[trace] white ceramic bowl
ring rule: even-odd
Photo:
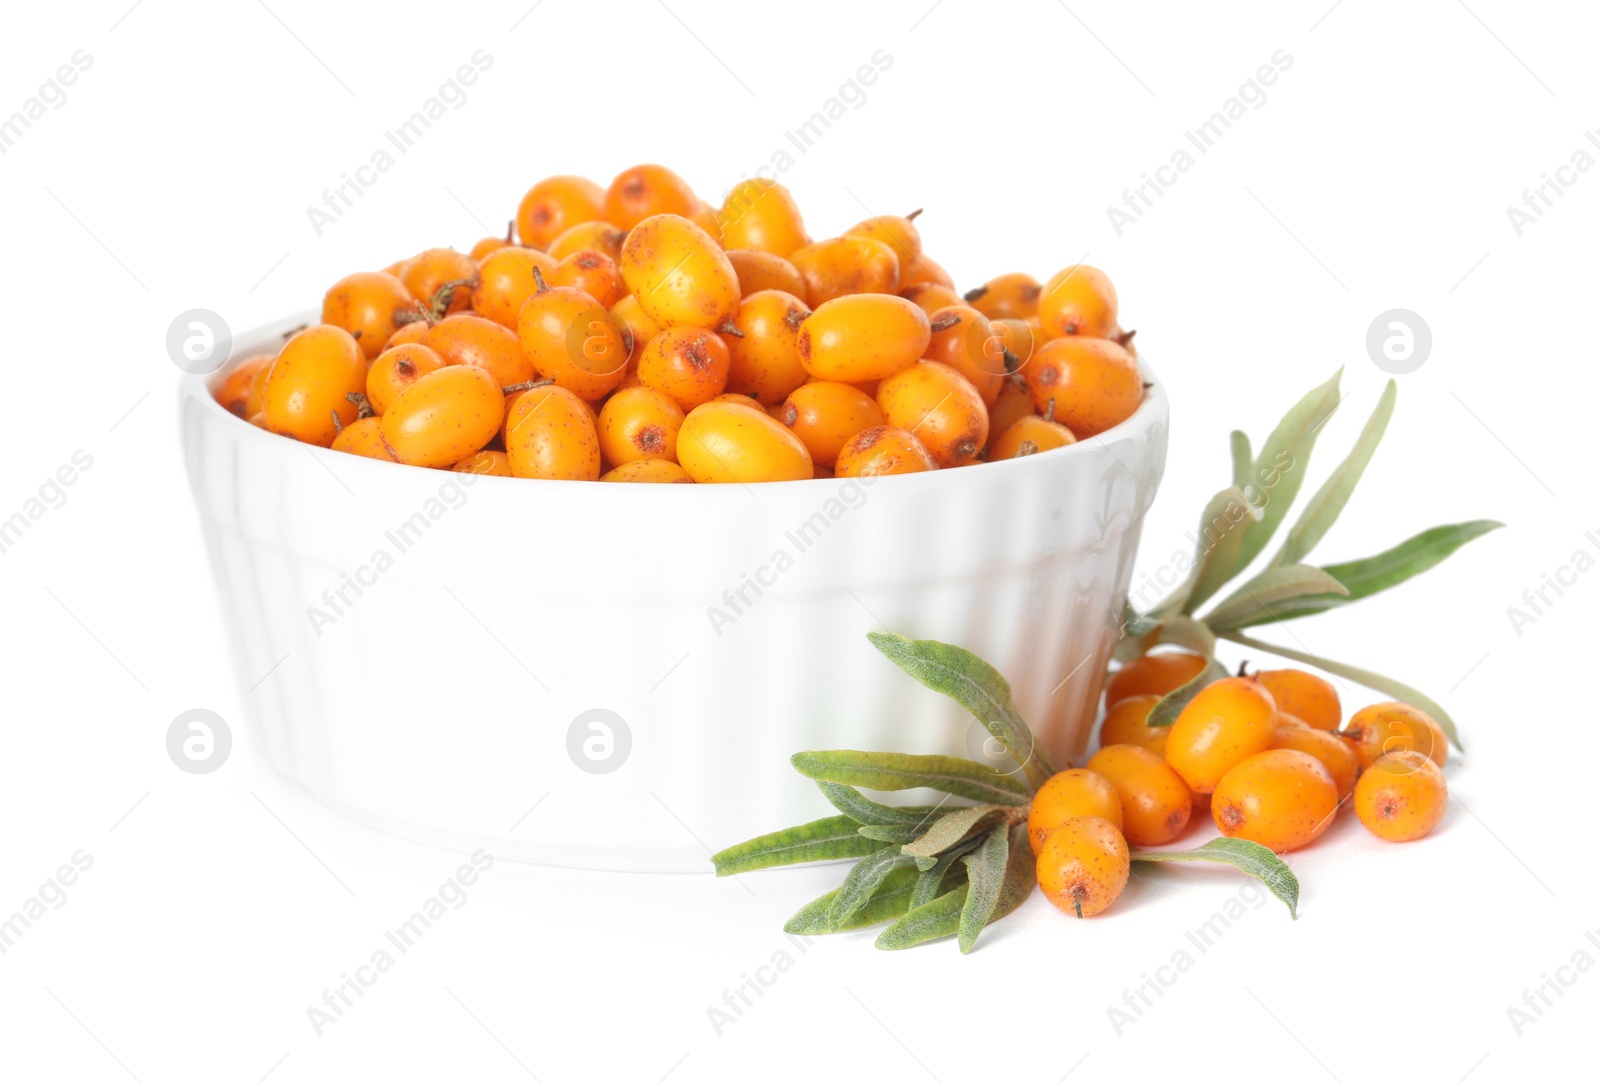
[[[227,621],[242,699],[260,749],[275,767],[327,805],[386,832],[444,847],[548,864],[624,870],[709,871],[708,852],[759,833],[830,813],[814,786],[787,768],[798,749],[848,748],[988,755],[978,723],[881,657],[864,635],[875,628],[957,643],[992,661],[1010,680],[1019,709],[1058,760],[1083,752],[1122,607],[1142,522],[1164,468],[1168,404],[1158,383],[1134,417],[1101,437],[1017,460],[900,477],[715,486],[589,484],[470,476],[394,465],[301,444],[249,426],[210,398],[221,375],[183,379],[180,416],[187,464]],[[234,357],[272,350],[303,316],[240,338]]]

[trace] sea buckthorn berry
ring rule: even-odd
[[[780,418],[805,444],[815,465],[833,468],[843,447],[850,438],[863,430],[884,425],[884,413],[874,399],[850,385],[834,382],[818,382],[803,384],[788,395]]]
[[[1080,440],[1108,430],[1131,416],[1143,401],[1143,383],[1137,364],[1126,350],[1110,340],[1083,338],[1064,338],[1045,343],[1022,370],[1038,412],[1068,426]]]
[[[404,284],[394,276],[381,272],[357,272],[342,279],[329,289],[324,298],[321,323],[342,328],[356,338],[368,360],[380,354],[387,340],[400,326],[396,315],[413,307],[413,297]]]
[[[638,361],[638,375],[642,383],[670,397],[686,412],[710,401],[726,389],[730,366],[730,352],[724,340],[714,333],[698,327],[680,326],[666,329],[647,344]]]
[[[1249,756],[1229,770],[1218,783],[1210,801],[1213,819],[1224,835],[1250,840],[1281,854],[1312,843],[1331,823],[1340,802],[1335,781],[1325,766],[1314,756],[1294,749],[1273,749]]]
[[[990,329],[1003,349],[1008,351],[1015,358],[1014,367],[1019,370],[1029,362],[1038,346],[1042,346],[1044,340],[1039,330],[1025,319],[1013,318],[990,318]]]
[[[1002,435],[1014,424],[1024,418],[1034,415],[1032,398],[1021,378],[1013,376],[1005,381],[994,403],[989,406],[990,422],[990,437],[988,443],[988,458],[994,459],[993,450]]]
[[[356,340],[346,330],[330,325],[317,325],[297,332],[285,344],[267,370],[262,389],[262,406],[268,430],[328,448],[340,428],[356,421],[358,409],[350,394],[364,391],[367,360]]]
[[[506,387],[526,382],[534,376],[534,368],[515,333],[500,324],[476,315],[464,313],[445,318],[432,326],[423,339],[423,344],[437,353],[447,365],[464,365],[483,369],[492,377],[498,387]]]
[[[1353,791],[1361,770],[1360,762],[1352,746],[1338,735],[1306,725],[1284,725],[1280,714],[1280,723],[1274,731],[1273,748],[1296,750],[1312,756],[1322,763],[1334,780],[1339,801],[1343,802]]]
[[[241,418],[246,418],[253,412],[250,408],[250,394],[252,386],[271,364],[274,354],[255,356],[244,360],[234,367],[213,392],[213,398],[223,407]]]
[[[1154,693],[1122,698],[1108,710],[1100,728],[1099,742],[1102,747],[1117,745],[1134,745],[1163,756],[1171,727],[1146,725],[1149,713],[1162,698]]]
[[[679,432],[678,461],[695,483],[746,483],[806,479],[813,478],[813,465],[804,444],[787,428],[757,407],[724,402],[706,403],[689,412]]]
[[[506,419],[505,435],[506,451],[514,477],[565,480],[598,480],[601,470],[601,455],[592,408],[569,389],[551,384],[529,389],[518,396]]]
[[[1042,287],[1036,279],[1026,273],[1014,272],[997,276],[963,295],[966,302],[990,318],[1026,318],[1037,313]]]
[[[989,419],[985,404],[976,389],[954,368],[936,362],[920,361],[911,367],[883,380],[878,389],[877,400],[889,425],[907,430],[917,436],[941,468],[958,467],[974,461],[987,444]]]
[[[1340,700],[1336,689],[1330,682],[1314,674],[1298,669],[1262,670],[1254,675],[1272,696],[1280,711],[1294,716],[1309,726],[1325,731],[1338,730],[1343,717]]]
[[[563,175],[546,178],[532,185],[519,204],[516,220],[517,235],[525,246],[545,248],[564,231],[578,224],[600,219],[604,216],[605,193],[597,183],[582,177]]]
[[[954,292],[955,286],[953,278],[941,265],[924,254],[920,254],[914,259],[909,261],[901,260],[899,286],[902,291],[921,284],[937,284],[947,288]]]
[[[938,469],[938,464],[918,438],[905,430],[886,426],[879,426],[864,430],[854,435],[839,452],[834,471],[836,477],[869,477],[915,473]]]
[[[920,283],[909,286],[903,286],[898,295],[911,301],[931,316],[940,309],[963,304],[961,297],[951,288],[939,283]]]
[[[440,291],[448,286],[455,285],[443,310],[446,314],[464,311],[471,303],[471,285],[478,275],[478,265],[466,255],[451,248],[435,248],[424,250],[404,265],[400,278],[411,297],[426,306],[433,305]]]
[[[1013,458],[1049,450],[1075,443],[1075,438],[1070,430],[1058,423],[1034,415],[1017,420],[997,441],[991,441],[988,457],[990,461]]]
[[[1063,269],[1045,283],[1037,298],[1037,312],[1047,336],[1080,336],[1103,339],[1110,337],[1118,328],[1116,291],[1106,273],[1095,268],[1080,264]],[[1016,312],[1020,316],[1028,316],[1028,312]]]
[[[513,245],[515,235],[514,231],[515,227],[513,222],[508,224],[507,234],[503,237],[485,237],[476,242],[469,251],[468,255],[471,260],[480,263],[488,255],[494,251]]]
[[[1189,823],[1191,808],[1189,788],[1159,754],[1135,745],[1115,744],[1103,748],[1088,761],[1087,768],[1110,779],[1120,796],[1123,812],[1122,829],[1126,840],[1137,845],[1152,846],[1166,843],[1177,837]]]
[[[615,262],[604,254],[590,250],[581,250],[562,259],[546,280],[552,286],[569,286],[582,290],[606,308],[611,308],[628,293],[627,287]]]
[[[780,290],[765,290],[744,296],[732,321],[733,326],[743,335],[728,335],[725,340],[731,354],[727,390],[752,396],[767,405],[781,403],[786,396],[807,382],[809,375],[801,360],[798,343],[800,329],[810,312],[798,297]]]
[[[922,239],[913,221],[923,212],[919,209],[905,216],[874,216],[860,222],[843,232],[845,237],[862,237],[882,242],[891,248],[902,265],[920,257],[922,250]]]
[[[614,468],[599,478],[604,482],[666,483],[693,483],[691,479],[681,466],[674,462],[657,459],[644,459],[629,462]]]
[[[550,287],[527,299],[519,316],[517,336],[523,350],[540,377],[551,380],[585,400],[597,400],[616,387],[626,375],[630,350],[625,326],[586,292],[570,287]]]
[[[965,305],[954,305],[930,314],[931,339],[923,359],[945,363],[960,372],[979,393],[987,406],[996,401],[1009,369],[1005,345],[992,332],[988,318],[977,310]]]
[[[424,313],[420,307],[412,310],[407,315],[414,317],[401,325],[383,346],[385,351],[401,345],[422,344],[432,323],[432,316]]]
[[[665,394],[650,387],[641,386],[617,391],[601,407],[598,419],[598,433],[602,455],[606,463],[617,466],[641,459],[662,459],[676,462],[678,433],[685,415],[676,402]]]
[[[1228,771],[1244,759],[1270,749],[1276,729],[1276,708],[1270,695],[1251,677],[1222,678],[1201,690],[1181,712],[1172,727],[1165,753],[1166,759],[1191,788],[1209,794]]]
[[[819,379],[852,382],[883,379],[911,367],[924,355],[932,336],[927,314],[906,299],[882,294],[864,294],[837,298],[819,305],[801,325],[798,343],[800,358],[807,371]]]
[[[449,468],[454,472],[488,476],[512,477],[509,458],[505,452],[496,450],[482,450],[466,457]]]
[[[1058,909],[1082,919],[1097,914],[1110,906],[1125,888],[1130,874],[1130,859],[1127,842],[1115,825],[1103,818],[1084,817],[1066,821],[1051,832],[1037,858],[1036,876],[1045,898]]]
[[[721,225],[718,219],[718,210],[703,200],[699,200],[695,211],[688,217],[721,246]]]
[[[382,415],[404,389],[421,377],[444,366],[446,362],[436,351],[419,343],[409,343],[388,349],[373,362],[366,376],[366,396],[373,412]]]
[[[1448,759],[1448,742],[1443,730],[1433,718],[1423,711],[1400,702],[1383,702],[1360,709],[1351,718],[1342,735],[1352,743],[1364,769],[1369,767],[1383,754],[1404,750],[1414,750],[1428,757],[1442,768]]]
[[[616,261],[620,260],[620,255],[628,232],[602,220],[579,223],[566,230],[545,249],[551,257],[558,261],[579,251],[597,251]]]
[[[488,371],[469,365],[449,365],[421,377],[400,393],[381,418],[381,436],[398,463],[446,469],[489,443],[499,431],[506,410],[501,386]]]
[[[331,444],[331,449],[389,462],[396,461],[383,441],[380,429],[380,419],[374,416],[359,418],[336,435]]]
[[[1199,675],[1207,666],[1207,658],[1192,652],[1175,650],[1152,652],[1134,659],[1123,665],[1109,677],[1105,685],[1105,703],[1108,708],[1128,697],[1150,694],[1164,696],[1174,691]]]
[[[1053,775],[1034,795],[1028,812],[1028,836],[1034,855],[1039,854],[1051,832],[1064,823],[1080,817],[1095,817],[1105,820],[1120,829],[1123,823],[1123,809],[1121,799],[1112,781],[1094,771],[1085,769],[1067,769]]]
[[[546,253],[530,248],[511,246],[492,252],[479,263],[478,282],[471,294],[472,308],[476,314],[510,329],[516,329],[522,305],[537,291],[536,268],[548,279],[554,274],[559,262]]]
[[[806,282],[806,300],[814,308],[834,299],[848,295],[868,293],[894,294],[899,288],[899,260],[894,250],[884,242],[862,237],[839,237],[816,242],[791,252],[788,257]]]
[[[731,189],[716,217],[719,228],[719,239],[725,248],[760,251],[783,257],[809,243],[800,212],[789,191],[778,182],[765,178],[757,177],[742,181]]]
[[[706,232],[684,217],[668,214],[647,218],[631,230],[624,245],[620,265],[627,287],[638,299],[643,310],[662,327],[689,326],[715,329],[729,320],[737,310],[741,296],[737,276],[725,254]]]
[[[625,341],[631,341],[632,349],[628,358],[628,368],[630,376],[635,373],[638,359],[647,343],[664,330],[643,311],[634,295],[628,293],[611,307],[613,321],[626,329]]]
[[[1392,842],[1405,842],[1426,836],[1441,821],[1448,804],[1448,791],[1444,775],[1426,755],[1416,751],[1402,750],[1381,755],[1360,776],[1354,791],[1354,807],[1359,820],[1374,835]]]
[[[649,217],[663,215],[693,217],[701,202],[686,182],[671,170],[659,165],[645,164],[627,169],[615,177],[604,196],[604,218],[623,230],[631,230]]]
[[[748,297],[755,293],[767,290],[778,290],[801,299],[806,293],[805,281],[793,264],[783,257],[753,250],[729,249],[725,254],[735,271],[742,297]]]

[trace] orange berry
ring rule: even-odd
[[[243,360],[231,370],[213,392],[213,398],[226,409],[242,418],[247,418],[252,413],[250,399],[251,388],[271,364],[275,355],[265,354]],[[259,411],[259,404],[254,408]]]
[[[812,479],[814,467],[803,443],[787,428],[755,405],[747,406],[726,402],[709,402],[690,410],[679,432],[678,461],[690,477],[697,483],[755,482]]]
[[[1202,689],[1181,712],[1172,727],[1164,756],[1190,787],[1202,793],[1211,793],[1229,770],[1248,757],[1270,749],[1276,729],[1276,708],[1270,695],[1251,677],[1232,677],[1219,680]]]
[[[1433,718],[1423,711],[1399,702],[1382,702],[1356,711],[1342,735],[1352,743],[1364,769],[1369,767],[1383,754],[1404,750],[1420,751],[1442,768],[1448,759],[1448,742],[1443,730]]]
[[[1300,669],[1261,670],[1255,676],[1273,697],[1281,713],[1293,715],[1307,725],[1320,730],[1330,731],[1339,729],[1343,716],[1339,697],[1336,689],[1331,683],[1316,675]]]
[[[1106,339],[1064,338],[1047,342],[1022,369],[1038,412],[1068,426],[1080,440],[1100,433],[1129,418],[1143,401],[1143,382],[1135,361],[1124,348]]]
[[[864,294],[837,298],[820,304],[801,325],[798,342],[799,356],[807,371],[820,379],[850,382],[887,378],[913,366],[924,354],[932,337],[928,317],[914,304],[902,298],[880,294]]]
[[[1110,675],[1105,685],[1105,704],[1109,707],[1128,697],[1150,694],[1164,696],[1174,691],[1199,675],[1207,666],[1206,658],[1193,652],[1175,650],[1152,652],[1132,660]]]
[[[785,258],[766,252],[730,248],[725,254],[735,271],[743,298],[764,290],[778,290],[798,298],[803,297],[806,291],[805,281],[796,268]]]
[[[642,459],[663,459],[676,463],[678,433],[685,415],[677,403],[667,395],[650,387],[642,386],[616,391],[599,410],[598,435],[604,462],[616,466]]]
[[[371,364],[366,377],[366,396],[373,411],[380,415],[386,412],[398,395],[419,378],[444,366],[446,362],[436,351],[419,343],[407,343],[386,350]]]
[[[629,292],[615,261],[604,254],[590,250],[582,250],[563,258],[546,280],[553,286],[568,286],[582,290],[606,308],[610,308]]]
[[[443,311],[449,313],[464,311],[471,303],[471,285],[478,273],[478,264],[467,256],[451,248],[434,248],[425,250],[405,263],[401,271],[400,278],[411,297],[425,306],[432,306],[440,290],[451,285],[455,286]]]
[[[806,383],[789,393],[779,419],[805,443],[815,465],[833,468],[840,452],[850,438],[863,430],[885,424],[883,411],[873,399],[851,385],[834,382]]]
[[[720,232],[719,239],[725,248],[760,251],[782,257],[807,244],[808,240],[799,209],[788,190],[778,182],[756,176],[733,186],[716,217]]]
[[[768,405],[778,403],[808,380],[808,374],[799,353],[799,329],[810,313],[797,296],[778,290],[765,290],[745,295],[731,323],[743,336],[729,335],[725,338],[730,354],[730,366],[727,386],[729,390],[749,395]]]
[[[595,251],[601,253],[618,262],[628,233],[603,220],[597,220],[577,224],[564,231],[545,250],[556,262],[580,251]]]
[[[605,193],[598,184],[583,177],[564,175],[546,178],[533,185],[519,203],[516,219],[517,235],[525,246],[544,248],[564,231],[578,224],[603,218]]]
[[[488,476],[512,477],[509,458],[505,452],[494,450],[482,450],[474,453],[462,459],[450,468],[454,472]]]
[[[1046,451],[1072,444],[1076,439],[1070,430],[1059,423],[1035,416],[1029,416],[1017,420],[997,441],[991,441],[988,458],[991,462]]]
[[[500,385],[486,370],[468,365],[449,365],[421,377],[401,392],[381,418],[381,435],[396,461],[410,465],[439,468],[449,467],[484,447],[498,432],[504,417],[505,399]]]
[[[724,252],[706,232],[685,217],[667,214],[647,218],[632,229],[623,248],[620,265],[627,288],[636,296],[644,312],[664,328],[682,325],[717,329],[736,313],[741,296],[738,278]]]
[[[659,165],[647,164],[633,167],[617,175],[604,195],[604,218],[623,230],[631,230],[651,216],[670,215],[691,218],[699,209],[700,201],[685,181],[671,170]]]
[[[921,236],[913,220],[923,212],[919,210],[905,216],[875,216],[858,223],[843,232],[845,237],[860,237],[882,242],[892,250],[902,265],[918,259],[922,251]]]
[[[1109,779],[1092,770],[1068,769],[1054,774],[1034,795],[1028,813],[1028,836],[1034,855],[1039,854],[1051,832],[1065,822],[1082,817],[1094,817],[1103,819],[1120,829],[1123,822],[1122,802],[1116,789]]]
[[[1127,842],[1114,824],[1102,818],[1082,817],[1065,822],[1051,832],[1037,858],[1036,876],[1045,898],[1060,910],[1081,918],[1100,913],[1112,904],[1125,888],[1130,872],[1130,859]]]
[[[931,361],[920,361],[909,368],[883,380],[878,389],[877,400],[889,425],[907,430],[917,436],[941,468],[958,467],[974,461],[985,446],[988,435],[988,414],[981,396],[963,376],[951,367]]]
[[[1420,751],[1402,750],[1381,755],[1361,775],[1354,792],[1354,804],[1358,818],[1374,835],[1392,842],[1405,842],[1426,836],[1441,821],[1448,804],[1448,790],[1444,776],[1437,765]]]
[[[358,341],[364,354],[369,360],[381,353],[389,337],[401,326],[396,316],[414,307],[412,295],[398,278],[382,272],[357,272],[340,280],[329,289],[323,300],[322,323],[342,328]]]
[[[1041,332],[1025,319],[1011,318],[990,318],[990,328],[1000,347],[1009,352],[1014,360],[1007,363],[1019,370],[1028,363],[1037,348],[1043,345],[1044,340]]]
[[[479,263],[477,284],[472,290],[471,307],[478,315],[515,330],[522,305],[537,291],[536,268],[548,279],[558,267],[558,261],[546,253],[526,247],[508,246],[490,253]]]
[[[941,309],[964,304],[960,296],[951,288],[939,283],[926,282],[905,286],[903,283],[898,295],[911,301],[931,316]]]
[[[670,397],[686,412],[713,399],[724,391],[727,385],[731,361],[728,346],[717,334],[698,327],[680,326],[667,329],[651,339],[640,355],[637,372],[642,383]]]
[[[1161,699],[1159,695],[1145,694],[1122,698],[1108,710],[1100,728],[1099,742],[1102,747],[1114,745],[1132,745],[1147,749],[1163,756],[1170,731],[1169,726],[1150,726],[1146,723],[1149,713]]]
[[[367,360],[357,341],[344,329],[330,325],[317,325],[298,332],[287,341],[265,373],[261,397],[266,426],[271,431],[324,447],[330,446],[340,428],[355,422],[358,408],[348,395],[364,390]]]
[[[931,339],[923,359],[945,363],[960,372],[978,391],[987,406],[993,404],[997,398],[1008,372],[1004,344],[993,334],[988,318],[977,310],[965,305],[957,305],[938,310],[930,315]]]
[[[1074,336],[1102,339],[1110,337],[1117,328],[1117,294],[1108,277],[1101,271],[1087,265],[1075,265],[1058,272],[1045,283],[1037,298],[1037,312],[1046,334],[1051,337]],[[1025,317],[1031,313],[1019,311],[1011,314]]]
[[[1248,839],[1281,854],[1314,842],[1331,823],[1340,801],[1332,775],[1315,756],[1293,749],[1271,749],[1245,758],[1228,771],[1217,784],[1211,800],[1212,817],[1220,830],[1227,836]]]
[[[981,286],[967,292],[964,296],[965,301],[990,318],[1028,318],[1037,312],[1042,288],[1036,279],[1024,273],[1014,272],[996,276]]]
[[[630,376],[636,371],[638,358],[649,341],[664,330],[642,310],[633,294],[629,294],[615,303],[611,309],[613,322],[626,329],[625,341],[631,341],[632,347],[627,363]]]
[[[596,480],[600,477],[601,456],[592,408],[569,389],[551,384],[529,389],[517,397],[506,418],[505,435],[506,450],[513,475],[520,478],[575,480]]]
[[[994,403],[989,406],[990,422],[990,435],[988,443],[989,459],[994,459],[993,450],[1002,435],[1019,420],[1034,415],[1032,398],[1020,377],[1012,377],[1004,381]]]
[[[431,326],[431,316],[425,314],[419,305],[409,313],[415,317],[402,325],[392,334],[384,345],[384,351],[400,345],[422,344]]]
[[[1154,846],[1169,842],[1183,832],[1191,816],[1190,789],[1159,754],[1135,745],[1115,744],[1103,748],[1088,761],[1087,768],[1110,779],[1119,794],[1123,812],[1122,829],[1126,840],[1137,845]]]
[[[534,368],[516,334],[500,324],[476,315],[463,313],[448,317],[433,325],[423,338],[423,344],[437,353],[447,365],[467,365],[485,370],[501,388],[525,382],[534,376]]]
[[[517,337],[523,350],[540,377],[551,380],[585,400],[597,400],[616,387],[626,376],[629,354],[625,325],[595,299],[577,288],[557,286],[543,290],[526,300],[519,316]]]
[[[901,291],[922,284],[937,284],[947,288],[954,292],[955,287],[954,280],[945,268],[924,254],[919,254],[914,260],[901,260],[899,283]]]
[[[380,419],[374,415],[364,418],[359,418],[336,435],[331,444],[330,449],[394,463],[394,458],[381,436]]]
[[[639,459],[615,467],[599,479],[603,482],[666,483],[693,483],[691,479],[681,466],[674,462],[660,459]]]
[[[914,473],[938,469],[938,464],[918,438],[905,430],[887,426],[877,426],[862,431],[851,437],[840,451],[835,464],[835,477],[868,477]]]
[[[484,237],[474,244],[468,253],[469,258],[475,262],[479,262],[492,252],[512,245],[514,236],[514,222],[509,226],[506,237]]]
[[[1341,802],[1351,794],[1361,771],[1360,759],[1349,742],[1335,734],[1305,725],[1284,725],[1280,714],[1280,723],[1274,731],[1273,748],[1298,750],[1312,756],[1322,763],[1334,780],[1338,797]]]
[[[815,309],[828,301],[848,295],[868,293],[894,294],[899,287],[899,261],[895,251],[885,242],[863,237],[837,237],[817,242],[792,251],[787,257],[806,281],[806,300]]]

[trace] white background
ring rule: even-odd
[[[460,5],[121,1],[16,7],[0,42],[0,116],[10,113],[79,48],[94,59],[67,97],[0,156],[5,322],[0,516],[10,516],[79,448],[94,465],[0,562],[6,738],[0,758],[0,913],[16,908],[80,848],[94,865],[0,960],[0,1075],[17,1080],[261,1081],[408,1080],[674,1081],[814,1078],[1058,1081],[1233,1077],[1474,1082],[1588,1075],[1600,973],[1586,972],[1519,1037],[1506,1011],[1582,949],[1599,961],[1600,895],[1589,848],[1597,752],[1592,692],[1599,574],[1585,574],[1519,635],[1506,610],[1594,541],[1595,262],[1600,170],[1584,174],[1519,238],[1505,213],[1600,127],[1593,10],[1498,0],[1207,5],[1017,2],[599,5],[564,0]],[[1142,567],[1165,560],[1227,473],[1227,429],[1263,434],[1292,399],[1343,365],[1349,398],[1323,439],[1322,470],[1352,438],[1385,381],[1363,342],[1377,313],[1404,306],[1432,326],[1433,355],[1402,383],[1391,434],[1321,559],[1364,556],[1433,524],[1491,516],[1510,525],[1395,593],[1292,629],[1309,649],[1399,675],[1450,705],[1470,749],[1450,762],[1451,812],[1427,842],[1384,846],[1348,817],[1293,862],[1305,888],[1297,923],[1270,899],[1201,954],[1184,938],[1248,883],[1224,870],[1143,870],[1111,913],[1077,924],[1035,897],[964,959],[950,943],[883,955],[865,933],[790,945],[780,923],[839,876],[837,868],[711,877],[605,875],[496,864],[447,918],[319,1039],[305,1014],[456,868],[453,855],[400,843],[332,817],[262,769],[241,726],[231,762],[207,777],[179,773],[163,749],[167,723],[191,706],[241,715],[178,450],[167,323],[192,306],[220,311],[237,331],[308,306],[341,274],[498,230],[537,177],[664,161],[715,202],[880,48],[894,60],[866,97],[783,175],[820,238],[868,215],[922,208],[926,248],[967,286],[1011,268],[1045,275],[1082,257],[1108,271],[1175,406],[1168,476],[1146,529]],[[494,63],[454,110],[319,239],[305,213],[478,48]],[[1280,48],[1294,64],[1243,119],[1120,238],[1105,213]],[[1136,1024],[1115,1033],[1106,1010],[1184,947],[1196,960]],[[714,1032],[706,1010],[782,949],[795,961],[737,1023]],[[1347,708],[1379,698],[1347,685]]]

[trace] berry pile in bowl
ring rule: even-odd
[[[1011,272],[959,294],[949,273],[923,252],[917,215],[872,217],[826,239],[812,241],[791,193],[769,178],[744,179],[714,208],[667,167],[643,164],[622,172],[606,188],[578,176],[549,177],[529,189],[505,238],[480,239],[468,252],[434,247],[378,270],[354,271],[326,291],[319,324],[295,331],[276,352],[243,359],[213,388],[216,401],[255,426],[304,443],[415,467],[524,478],[678,483],[755,482],[915,473],[1047,452],[1111,429],[1138,410],[1146,389],[1108,277],[1088,265],[1067,266],[1043,282]]]

